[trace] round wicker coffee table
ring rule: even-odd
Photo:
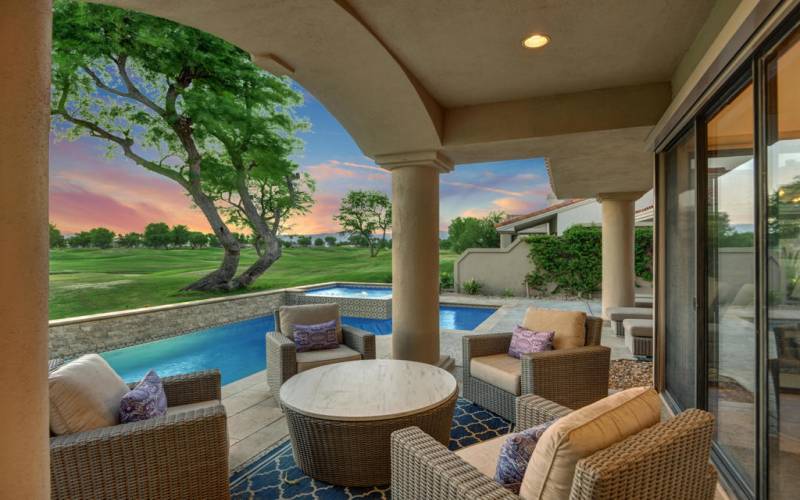
[[[285,412],[296,464],[309,476],[328,483],[345,486],[368,486],[389,484],[390,480],[390,436],[393,431],[415,425],[447,446],[453,413],[458,394],[457,382],[451,374],[435,366],[416,362],[382,359],[344,362],[318,367],[295,375],[281,386],[280,403]]]

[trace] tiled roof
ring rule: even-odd
[[[527,219],[539,216],[577,203],[585,200],[583,199],[569,199],[554,204],[542,209],[532,212],[526,214],[513,216],[495,225],[495,227],[499,227],[508,225]]]

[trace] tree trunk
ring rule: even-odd
[[[233,236],[220,216],[214,203],[206,194],[199,190],[186,188],[189,190],[195,204],[201,209],[212,228],[224,251],[223,259],[218,268],[207,275],[182,289],[186,291],[228,291],[235,288],[232,282],[238,267],[240,256],[240,245],[237,239]]]
[[[260,240],[263,247],[263,252],[258,252],[259,256],[257,260],[236,278],[232,282],[232,289],[246,288],[265,272],[282,254],[282,248],[280,242],[275,234],[269,227],[259,212],[250,194],[244,177],[240,176],[237,182],[237,191],[246,216],[257,236],[256,241]]]

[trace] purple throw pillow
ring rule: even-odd
[[[501,447],[494,478],[499,484],[515,493],[519,494],[522,481],[536,445],[543,434],[557,419],[550,421],[514,434],[510,434]]]
[[[163,388],[163,384],[161,379],[154,370],[150,370],[138,384],[131,390],[124,395],[120,403],[120,423],[126,423],[146,420],[153,417],[165,415],[167,408],[167,399]]]
[[[522,354],[552,350],[553,346],[554,331],[543,331],[541,332],[533,331],[518,325],[514,328],[508,354],[516,358],[520,358]]]
[[[336,349],[339,345],[336,330],[336,319],[322,323],[309,325],[295,324],[293,334],[297,352],[303,352],[328,349]]]

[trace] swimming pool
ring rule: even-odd
[[[313,289],[305,292],[305,295],[327,297],[350,298],[379,299],[389,299],[392,295],[392,291],[390,287],[369,287],[350,285],[337,285],[328,287]]]
[[[155,369],[160,376],[165,376],[214,368],[221,370],[223,384],[233,382],[266,368],[265,333],[274,330],[274,318],[270,315],[199,331],[166,339],[106,352],[101,354],[126,382],[138,381],[150,369]],[[494,312],[494,308],[440,306],[440,328],[447,329],[473,330]],[[348,317],[342,317],[344,323],[381,335],[391,334],[391,320]]]

